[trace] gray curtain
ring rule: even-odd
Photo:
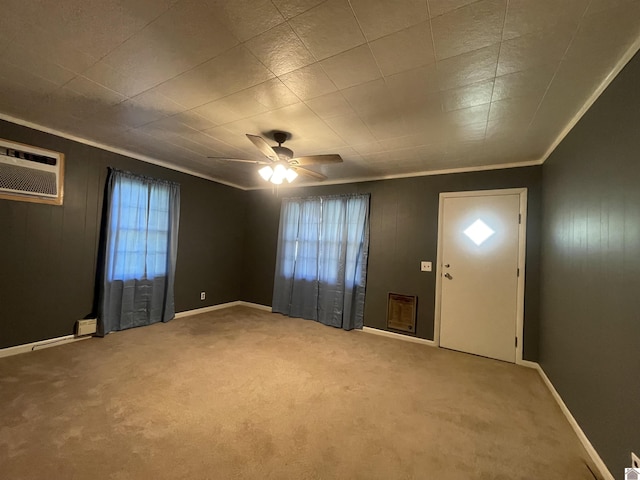
[[[98,335],[103,336],[110,332],[160,322],[167,322],[175,316],[174,285],[180,210],[180,190],[178,184],[114,169],[110,169],[107,182],[106,199],[105,238],[103,242],[103,272],[98,305]]]
[[[272,307],[273,311],[296,317],[319,321],[324,324],[349,330],[363,327],[364,306],[369,240],[369,194],[283,199],[281,211],[275,280]]]

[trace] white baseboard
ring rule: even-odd
[[[568,408],[540,365],[536,362],[524,360],[518,364],[526,367],[536,369],[555,400],[580,441],[594,463],[603,479],[608,480],[615,480],[614,478],[580,426],[573,416]]]
[[[11,356],[61,345],[91,338],[91,336],[76,337],[75,335],[69,335],[26,344],[0,349],[0,358]]]
[[[195,315],[238,306],[244,306],[261,310],[270,312],[272,311],[272,307],[254,303],[242,301],[234,301],[221,304],[176,313],[174,318],[181,318],[193,315]]]
[[[241,301],[240,300],[239,305],[257,309],[263,311],[272,312],[272,307],[270,306],[259,304],[254,303],[250,302]]]
[[[243,302],[237,301],[233,301],[235,302],[230,302],[211,306],[190,310],[185,311],[176,313],[174,318],[181,318],[193,315],[196,315],[209,312],[236,306],[238,306]]]
[[[435,342],[433,340],[429,340],[406,335],[396,333],[388,331],[370,327],[364,326],[361,331],[367,333],[392,338],[409,342],[422,344],[430,346],[435,346]]]

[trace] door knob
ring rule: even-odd
[[[447,273],[443,276],[446,277],[448,279],[452,279],[452,276],[448,273]]]
[[[449,268],[450,266],[450,264],[445,264],[444,266],[445,268]]]

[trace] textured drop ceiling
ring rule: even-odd
[[[246,188],[263,186],[254,165],[210,160],[208,155],[261,159],[261,155],[244,136],[284,129],[293,135],[286,145],[300,155],[339,153],[344,159],[344,164],[314,167],[328,176],[329,182],[542,161],[622,60],[637,48],[640,34],[640,0],[209,0],[3,0],[0,21],[0,114],[15,118],[212,178]]]

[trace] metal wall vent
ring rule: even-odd
[[[406,332],[415,333],[416,307],[416,303],[417,297],[415,296],[397,294],[393,293],[389,293],[388,297],[387,320],[387,328]]]

